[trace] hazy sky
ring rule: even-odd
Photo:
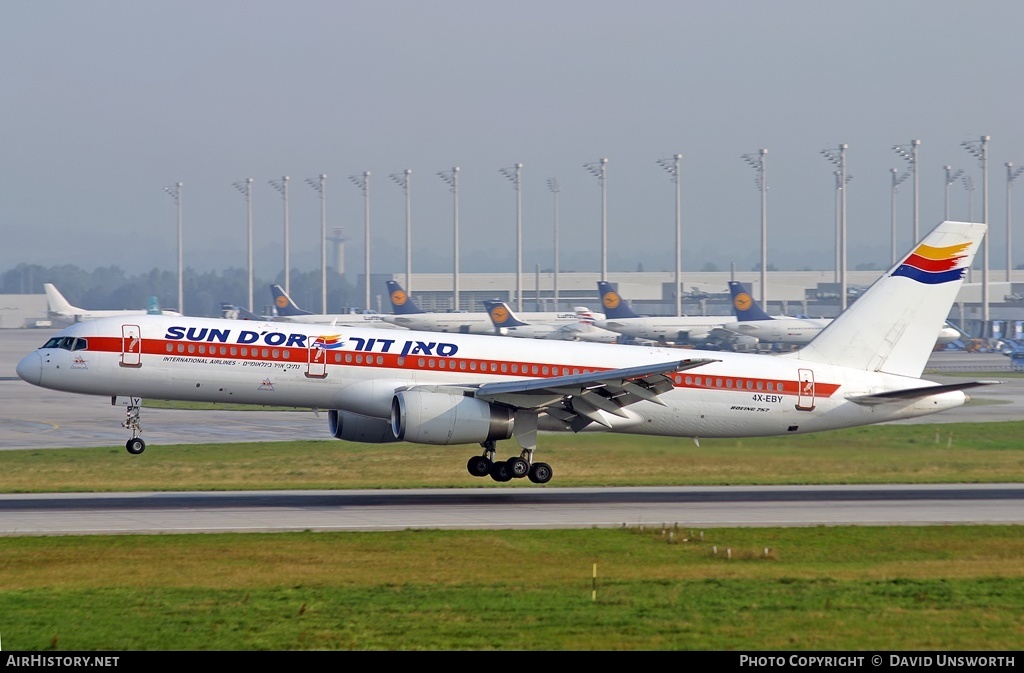
[[[516,191],[498,169],[523,162],[524,271],[552,265],[554,205],[547,178],[560,182],[561,269],[600,271],[601,190],[583,164],[606,157],[609,270],[674,269],[675,188],[656,160],[682,153],[683,269],[700,269],[705,263],[749,269],[760,260],[760,194],[742,155],[767,147],[769,262],[783,269],[834,268],[835,169],[819,152],[847,142],[849,264],[889,264],[891,168],[908,168],[891,148],[920,138],[920,226],[922,234],[943,219],[946,163],[974,177],[973,193],[958,181],[950,190],[952,219],[982,218],[982,170],[960,143],[989,134],[989,210],[992,268],[1005,266],[1006,161],[1024,165],[1024,4],[1017,0],[969,2],[940,0],[617,2],[599,0],[433,1],[11,1],[5,3],[0,24],[0,86],[4,103],[0,173],[0,272],[21,263],[117,265],[133,273],[177,266],[176,209],[164,187],[182,181],[185,265],[204,270],[246,266],[246,203],[232,184],[252,176],[257,275],[270,278],[283,268],[283,198],[267,181],[289,174],[293,268],[319,269],[320,200],[304,180],[325,172],[328,227],[345,227],[348,272],[363,273],[364,197],[348,176],[370,170],[371,271],[404,271],[405,200],[389,174],[412,168],[413,270],[446,271],[452,268],[453,198],[437,172],[460,166],[461,269],[515,271]],[[898,250],[911,246],[913,188],[908,179],[897,194]],[[1024,262],[1024,229],[1015,240],[1015,259]],[[1016,218],[1024,224],[1024,195]]]

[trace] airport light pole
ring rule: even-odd
[[[918,150],[921,140],[915,139],[908,145],[895,145],[891,148],[901,157],[907,161],[913,174],[914,193],[913,216],[913,232],[912,245],[916,245],[919,238],[919,205],[918,188],[919,184],[917,167],[918,165]]]
[[[164,187],[164,189],[174,200],[176,204],[177,216],[177,280],[178,302],[177,310],[184,315],[183,298],[183,275],[182,252],[182,202],[181,204],[183,183],[179,181],[174,187]]]
[[[681,303],[681,198],[680,175],[680,163],[682,155],[677,153],[670,159],[660,159],[657,163],[669,173],[671,179],[675,185],[675,292],[676,316],[682,316]]]
[[[909,177],[910,173],[906,171],[901,174],[895,167],[890,169],[892,183],[891,186],[891,265],[894,265],[896,253],[896,197],[899,185]]]
[[[846,270],[847,260],[846,241],[847,237],[846,206],[847,201],[846,188],[847,179],[846,170],[846,151],[849,145],[844,143],[834,149],[830,148],[821,150],[821,154],[830,162],[838,168],[837,181],[838,188],[841,192],[841,201],[839,211],[838,245],[839,255],[838,265],[840,288],[840,311],[844,311],[847,307],[847,277]]]
[[[601,281],[607,281],[607,221],[606,198],[606,169],[608,158],[603,158],[598,161],[584,164],[584,168],[593,175],[598,178],[601,190]]]
[[[366,310],[371,310],[370,270],[370,245],[371,241],[370,226],[370,203],[369,199],[370,191],[370,171],[365,171],[360,174],[349,176],[349,180],[353,182],[358,188],[362,190],[364,199],[364,232],[365,246],[364,250],[365,286],[365,305]]]
[[[954,171],[950,165],[944,166],[945,176],[945,200],[944,221],[948,221],[950,218],[950,187],[963,175],[964,171],[961,168]]]
[[[559,296],[558,284],[559,266],[559,237],[558,233],[559,225],[559,200],[560,186],[557,178],[549,178],[547,181],[548,188],[553,193],[554,211],[554,243],[553,290],[554,310],[558,312]]]
[[[459,167],[455,166],[451,170],[438,172],[437,175],[448,184],[453,195],[454,239],[454,262],[453,285],[453,310],[458,311],[460,306],[459,279],[459,210],[458,181]]]
[[[411,292],[411,250],[412,246],[411,235],[411,203],[410,188],[412,169],[406,169],[401,173],[395,173],[390,175],[391,179],[403,189],[405,193],[406,223],[406,260],[405,289],[407,293]]]
[[[253,230],[252,207],[252,186],[253,178],[248,178],[243,182],[236,182],[232,184],[245,196],[247,204],[247,229],[248,251],[248,310],[253,313],[254,294],[253,281]]]
[[[976,141],[964,141],[960,144],[970,154],[979,160],[979,165],[982,170],[982,222],[988,225],[988,143],[991,136],[985,135]],[[990,333],[989,288],[989,280],[988,276],[989,268],[989,236],[985,236],[982,243],[982,255],[983,259],[982,276],[982,303],[983,337],[988,337]]]
[[[284,231],[284,285],[286,293],[290,293],[290,244],[289,221],[288,188],[289,176],[283,176],[280,181],[271,179],[268,183],[272,186],[282,195],[284,207],[284,219],[283,223]]]
[[[1016,178],[1019,177],[1024,170],[1024,166],[1014,167],[1010,161],[1005,164],[1007,171],[1006,202],[1006,281],[1011,283],[1012,259],[1012,204],[1011,199],[1012,185]]]
[[[517,163],[513,166],[499,169],[502,174],[513,183],[516,194],[517,207],[516,244],[516,311],[523,312],[522,296],[523,292],[522,273],[522,214],[521,183],[522,163]]]
[[[305,182],[319,194],[321,206],[321,309],[321,314],[327,314],[327,260],[326,247],[327,243],[326,208],[326,174],[322,174],[317,178],[307,178]]]
[[[766,248],[767,242],[766,195],[767,191],[766,172],[766,159],[767,149],[761,148],[758,153],[752,153],[741,155],[743,159],[756,170],[755,184],[761,193],[761,304],[764,311],[768,311],[767,278],[767,253]]]

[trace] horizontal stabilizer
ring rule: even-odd
[[[855,396],[848,397],[849,401],[863,405],[874,405],[912,400],[954,391],[960,391],[981,386],[999,384],[1004,382],[993,380],[983,380],[943,385],[929,386],[890,391],[878,394]]]

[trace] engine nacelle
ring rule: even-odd
[[[474,443],[507,439],[512,436],[514,414],[511,409],[495,406],[476,398],[424,391],[402,391],[395,394],[392,403],[391,425],[394,436],[401,440],[410,442],[441,445]]]
[[[385,419],[373,418],[345,411],[331,410],[328,413],[328,421],[330,433],[336,438],[348,441],[367,443],[387,443],[399,441],[393,433],[390,421]]]

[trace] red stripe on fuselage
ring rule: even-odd
[[[482,374],[520,378],[549,378],[601,371],[610,371],[609,367],[588,367],[545,364],[517,361],[438,356],[406,355],[368,351],[322,350],[327,366],[366,367],[407,371],[441,371],[466,374]],[[142,338],[142,354],[167,357],[219,359],[299,364],[304,367],[309,364],[310,349],[278,346],[201,343],[185,341]],[[676,388],[707,390],[719,390],[757,394],[798,395],[798,381],[689,372],[671,374],[670,378]],[[79,352],[107,352],[117,354],[122,353],[122,338],[90,336],[88,340],[88,350]],[[815,397],[829,397],[839,388],[838,384],[815,382]],[[313,365],[320,366],[325,363],[318,359]]]

